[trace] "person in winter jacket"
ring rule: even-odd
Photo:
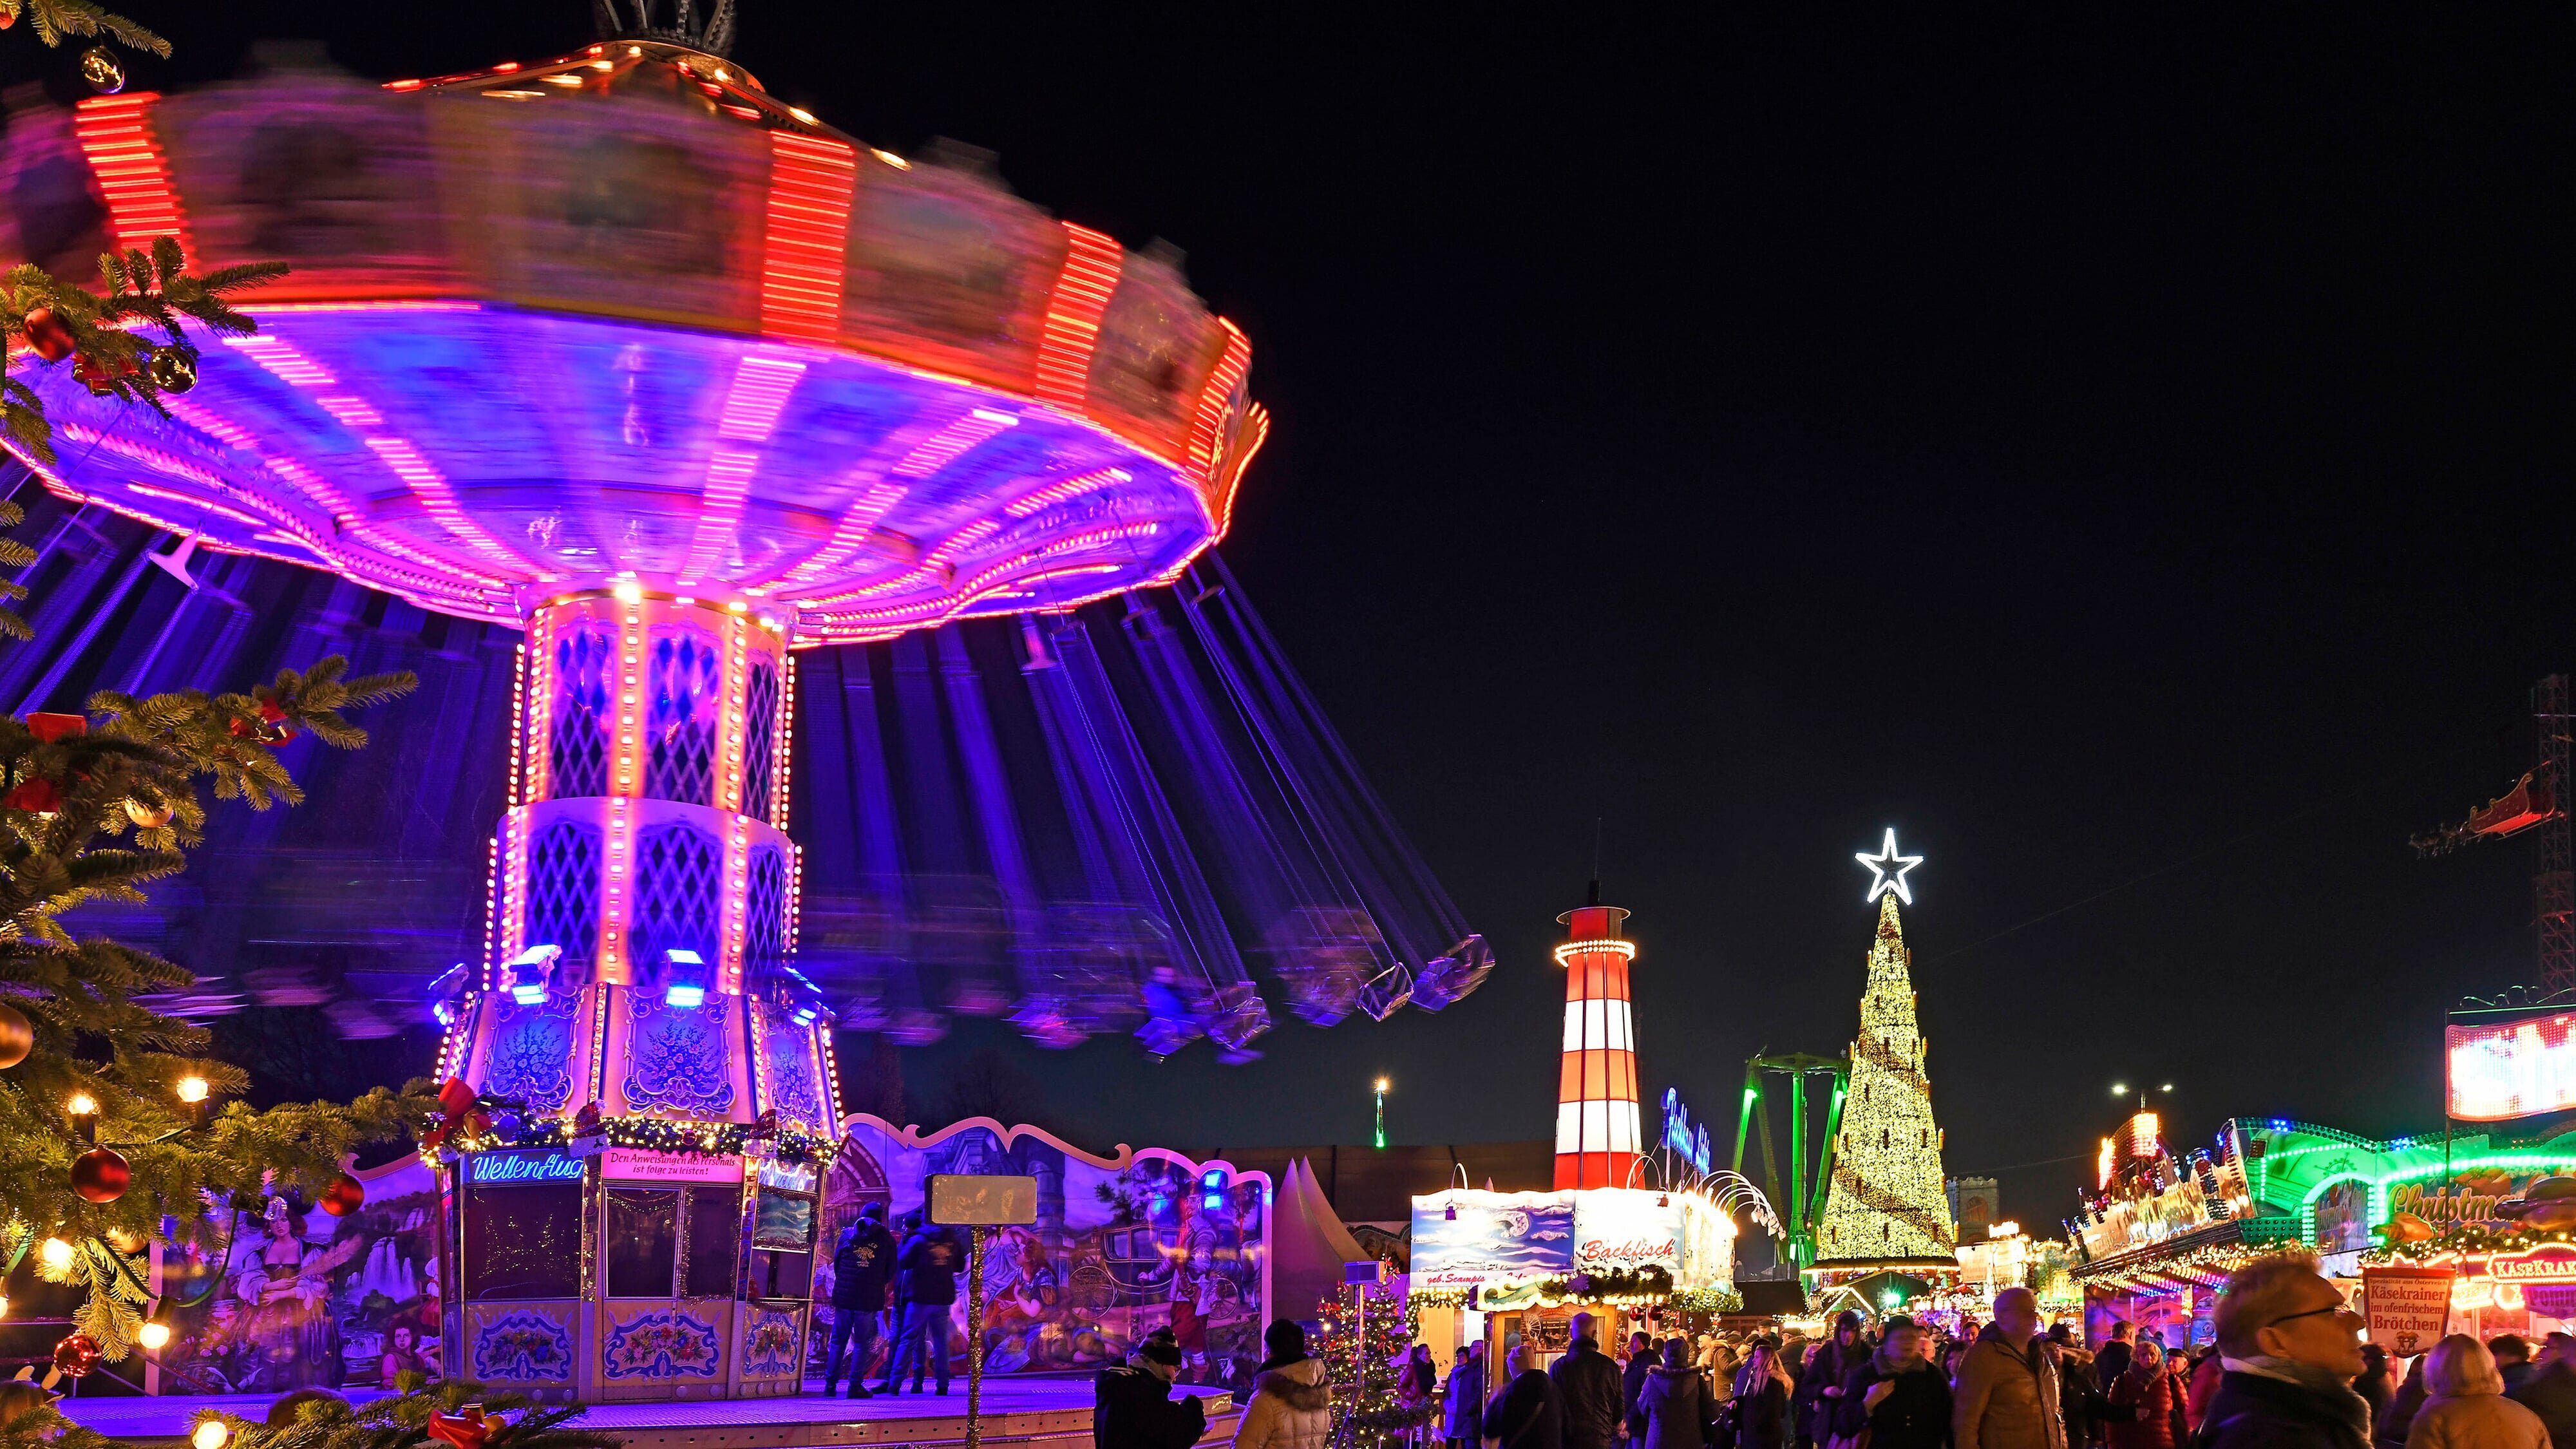
[[[2362,1347],[2364,1373],[2355,1380],[2353,1387],[2371,1406],[2374,1422],[2385,1413],[2393,1396],[2395,1385],[2392,1365],[2384,1347],[2372,1342]]]
[[[2346,1308],[2341,1294],[2303,1255],[2287,1254],[2258,1260],[2233,1274],[2221,1290],[2214,1324],[2225,1373],[2194,1441],[2195,1449],[2368,1449],[2371,1431],[2368,1404],[2349,1385],[2362,1369],[2357,1332],[2364,1321]]]
[[[2187,1427],[2196,1435],[2205,1418],[2208,1406],[2214,1399],[2224,1374],[2223,1357],[2213,1345],[2202,1354],[2189,1373],[2189,1388],[2185,1406]]]
[[[2067,1449],[2066,1424],[2061,1412],[2058,1349],[2041,1337],[2035,1296],[2026,1288],[2010,1288],[1996,1295],[1993,1318],[1960,1360],[1953,1396],[1953,1442],[1956,1449]]]
[[[1791,1407],[1798,1444],[1824,1444],[1832,1435],[1832,1415],[1841,1396],[1841,1384],[1868,1354],[1860,1342],[1862,1319],[1858,1312],[1846,1309],[1837,1316],[1832,1337],[1815,1349],[1794,1385]]]
[[[1634,1438],[1644,1434],[1645,1422],[1639,1411],[1639,1396],[1648,1374],[1660,1362],[1650,1334],[1639,1331],[1631,1334],[1626,1358],[1622,1368],[1622,1422],[1629,1437]]]
[[[1479,1340],[1468,1344],[1454,1361],[1446,1384],[1443,1435],[1453,1449],[1475,1449],[1482,1434],[1482,1418],[1485,1405],[1484,1342]]]
[[[832,1308],[834,1316],[826,1363],[824,1397],[831,1397],[840,1376],[845,1345],[852,1352],[849,1360],[850,1398],[871,1397],[864,1380],[878,1337],[878,1316],[885,1307],[886,1293],[894,1268],[898,1247],[883,1221],[884,1203],[872,1201],[863,1205],[857,1221],[841,1235],[833,1256]]]
[[[1506,1362],[1510,1373],[1506,1386],[1494,1395],[1486,1410],[1481,1427],[1483,1438],[1497,1442],[1500,1449],[1562,1449],[1562,1405],[1557,1385],[1548,1374],[1534,1367],[1535,1350],[1525,1341],[1513,1347]]]
[[[2506,1333],[2487,1340],[2486,1344],[2507,1392],[2527,1381],[2532,1372],[2531,1353],[2528,1341],[2516,1334]]]
[[[1651,1365],[1639,1395],[1643,1449],[1704,1449],[1712,1409],[1706,1379],[1692,1361],[1689,1343],[1677,1337],[1665,1344],[1660,1363]]]
[[[2508,1397],[2536,1413],[2549,1433],[2552,1444],[2576,1449],[2576,1339],[2562,1333],[2552,1333],[2546,1338],[2532,1375],[2521,1385],[2507,1390]]]
[[[2551,1442],[2544,1424],[2529,1408],[2503,1396],[2506,1384],[2489,1349],[2467,1334],[2448,1335],[2431,1350],[2425,1381],[2430,1396],[2408,1430],[2407,1449],[2549,1449]]]
[[[1618,1437],[1624,1418],[1623,1386],[1621,1368],[1605,1354],[1592,1336],[1596,1320],[1589,1314],[1576,1314],[1571,1321],[1571,1347],[1547,1370],[1560,1398],[1563,1449],[1607,1449]]]
[[[2161,1346],[2152,1339],[2140,1339],[2121,1375],[2108,1386],[2107,1395],[2111,1403],[2134,1412],[2134,1419],[2109,1421],[2106,1425],[2108,1449],[2180,1449],[2188,1433],[2179,1429],[2181,1406],[2174,1377],[2167,1371]]]
[[[1331,1394],[1323,1362],[1307,1355],[1304,1329],[1292,1320],[1274,1320],[1263,1337],[1269,1354],[1256,1373],[1252,1392],[1232,1441],[1233,1449],[1326,1449],[1332,1435]]]
[[[2127,1369],[2135,1351],[2135,1345],[2132,1340],[2132,1325],[2125,1321],[2114,1321],[2109,1339],[2096,1354],[2094,1366],[2098,1385],[2107,1393]]]
[[[941,1396],[949,1392],[951,1376],[953,1305],[957,1298],[956,1278],[964,1260],[964,1252],[946,1227],[928,1226],[914,1233],[902,1246],[898,1261],[906,1302],[896,1348],[880,1393],[898,1393],[897,1382],[909,1367],[913,1392],[921,1393],[925,1369],[933,1371]]]
[[[1104,1370],[1095,1375],[1094,1449],[1190,1449],[1206,1429],[1204,1406],[1194,1395],[1174,1401],[1170,1390],[1183,1362],[1183,1352],[1170,1328],[1158,1328],[1140,1345],[1125,1367]]]
[[[1911,1318],[1898,1314],[1885,1321],[1885,1336],[1875,1352],[1848,1375],[1836,1400],[1832,1428],[1837,1441],[1855,1440],[1865,1428],[1870,1434],[1870,1449],[1941,1449],[1951,1438],[1952,1400],[1950,1386],[1924,1355],[1922,1330]]]
[[[2429,1353],[2418,1355],[2411,1363],[2407,1373],[2394,1392],[2388,1405],[2375,1418],[2374,1442],[2378,1449],[2402,1449],[2414,1417],[2421,1409],[2428,1395],[2425,1383],[2425,1375],[2429,1359]]]
[[[2069,1445],[2093,1444],[2100,1442],[2100,1428],[2109,1421],[2131,1417],[2128,1410],[2115,1408],[2104,1391],[2108,1384],[2095,1376],[2095,1357],[2074,1343],[2071,1326],[2062,1322],[2049,1328],[2047,1338],[2056,1351],[2059,1371],[2059,1400]]]
[[[1751,1353],[1737,1383],[1733,1405],[1736,1429],[1734,1449],[1786,1449],[1792,1430],[1790,1411],[1792,1390],[1780,1349],[1765,1341]]]

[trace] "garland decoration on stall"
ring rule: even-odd
[[[1743,1311],[1743,1297],[1739,1291],[1704,1287],[1675,1290],[1667,1300],[1667,1306],[1684,1313],[1713,1314],[1734,1314]]]
[[[783,1163],[829,1165],[838,1148],[832,1139],[775,1123],[691,1122],[644,1116],[600,1117],[595,1125],[579,1131],[563,1118],[541,1118],[523,1123],[514,1136],[504,1137],[488,1123],[480,1128],[467,1127],[441,1139],[445,1148],[462,1153],[572,1145],[596,1137],[606,1146],[686,1155],[740,1156],[774,1147],[776,1159]]]
[[[1586,1303],[1638,1303],[1668,1299],[1675,1290],[1670,1272],[1659,1265],[1648,1264],[1636,1269],[1618,1269],[1545,1278],[1538,1285],[1541,1304],[1548,1307]]]

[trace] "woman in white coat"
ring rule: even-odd
[[[1238,1424],[1232,1449],[1327,1449],[1332,1435],[1331,1394],[1323,1361],[1307,1356],[1304,1330],[1295,1321],[1282,1319],[1271,1324],[1263,1337],[1269,1355],[1257,1372],[1252,1396]]]

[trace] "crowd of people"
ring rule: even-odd
[[[2450,1335],[2409,1362],[2361,1341],[2362,1320],[2310,1259],[2285,1253],[2239,1269],[2219,1291],[2212,1344],[2175,1349],[2118,1323],[2097,1351],[2080,1345],[2070,1324],[2044,1325],[2035,1297],[2023,1288],[1997,1294],[1992,1321],[1957,1336],[1898,1314],[1873,1325],[1846,1311],[1822,1341],[1763,1334],[1740,1339],[1633,1334],[1624,1346],[1601,1347],[1589,1314],[1573,1318],[1569,1350],[1542,1371],[1531,1343],[1514,1346],[1500,1373],[1488,1373],[1482,1343],[1468,1344],[1443,1382],[1420,1345],[1404,1368],[1404,1395],[1436,1409],[1431,1433],[1451,1449],[2551,1449],[2576,1449],[2576,1337],[2554,1332],[2534,1351],[2521,1338]],[[1293,1347],[1308,1372],[1291,1382],[1266,1371],[1245,1420],[1265,1427],[1235,1449],[1310,1449],[1305,1439],[1329,1432],[1325,1377],[1298,1340]],[[1280,1433],[1292,1396],[1306,1432]]]

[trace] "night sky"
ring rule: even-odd
[[[2173,1082],[2174,1139],[2197,1146],[2226,1115],[2287,1115],[2377,1135],[2436,1126],[2443,1005],[2530,974],[2530,851],[2519,841],[2419,863],[2405,837],[2483,802],[2529,762],[2531,681],[2576,665],[2576,590],[2568,583],[2571,175],[2564,9],[2488,7],[2400,22],[2303,6],[2272,22],[2210,11],[1734,24],[1667,9],[749,3],[735,55],[781,97],[898,152],[944,135],[990,148],[1021,195],[1136,246],[1162,235],[1187,250],[1194,286],[1254,339],[1253,387],[1278,426],[1247,482],[1226,554],[1422,851],[1502,958],[1484,992],[1443,1014],[1276,1030],[1259,1065],[1220,1069],[1202,1045],[1158,1068],[1121,1038],[1051,1055],[981,1022],[905,1059],[918,1092],[988,1041],[1007,1044],[1089,1144],[1364,1142],[1370,1077],[1390,1074],[1397,1141],[1531,1139],[1551,1130],[1559,979],[1545,952],[1592,873],[1596,818],[1605,900],[1633,909],[1641,1072],[1652,1094],[1677,1083],[1729,1139],[1743,1058],[1756,1049],[1840,1052],[1853,1031],[1872,916],[1852,857],[1892,825],[1925,862],[1907,920],[1949,1170],[2003,1175],[2006,1213],[2054,1224],[2117,1113],[2111,1081]],[[138,85],[229,75],[254,36],[317,35],[362,74],[417,76],[560,52],[590,39],[586,6],[136,4],[182,47]],[[0,39],[0,75],[77,84],[21,30]]]

